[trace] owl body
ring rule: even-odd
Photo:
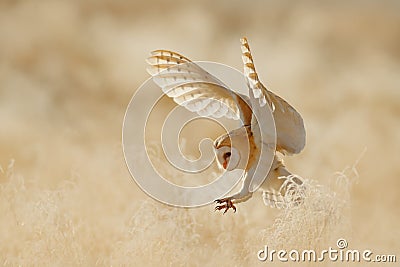
[[[244,74],[246,78],[250,96],[241,95],[232,91],[218,79],[187,58],[175,52],[164,50],[156,50],[148,60],[150,66],[148,70],[159,87],[178,104],[202,116],[208,116],[217,118],[224,117],[234,119],[241,119],[243,126],[217,138],[214,143],[214,150],[218,164],[223,170],[230,171],[241,168],[244,172],[242,187],[238,193],[222,199],[216,200],[217,204],[216,210],[224,209],[224,213],[231,208],[236,211],[234,204],[248,200],[252,196],[251,183],[253,176],[259,175],[256,170],[263,169],[264,180],[260,187],[263,192],[264,203],[270,206],[276,207],[285,201],[282,196],[291,183],[302,184],[301,180],[293,179],[293,175],[288,171],[277,153],[288,155],[300,153],[305,145],[305,130],[302,117],[294,108],[283,99],[267,89],[260,81],[254,65],[253,59],[247,39],[243,38],[241,42],[242,58],[244,66]],[[266,109],[273,114],[274,128],[264,127],[267,121],[263,121]],[[260,157],[264,154],[273,155],[271,166]]]

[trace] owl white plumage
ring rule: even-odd
[[[279,208],[286,206],[288,201],[285,194],[292,189],[303,184],[302,179],[290,173],[286,168],[282,160],[278,158],[277,151],[283,155],[299,154],[305,146],[305,130],[302,117],[293,107],[280,97],[267,89],[260,81],[257,74],[247,39],[243,37],[241,41],[242,57],[250,97],[230,91],[221,81],[187,58],[175,52],[164,50],[153,51],[148,59],[149,66],[148,70],[156,84],[160,86],[164,92],[178,104],[202,116],[209,116],[217,118],[224,117],[235,119],[241,119],[243,126],[216,139],[214,145],[216,159],[220,167],[228,171],[239,169],[245,170],[242,185],[240,192],[231,196],[216,200],[217,204],[215,210],[224,210],[224,214],[231,208],[236,211],[235,204],[248,200],[253,194],[250,184],[256,173],[257,164],[260,160],[261,152],[269,149],[268,145],[264,145],[260,134],[269,134],[263,131],[262,122],[262,115],[266,108],[271,110],[275,124],[276,138],[272,153],[273,157],[272,164],[265,172],[262,177],[264,181],[259,188],[263,191],[263,200],[266,205]]]

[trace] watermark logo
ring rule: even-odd
[[[337,246],[339,249],[343,249],[347,248],[348,244],[346,240],[342,238],[339,238],[337,241]]]
[[[152,160],[152,153],[161,153],[158,158],[162,158],[172,167],[174,172],[170,176],[201,174],[210,168],[215,162],[214,140],[208,136],[203,136],[198,145],[200,157],[194,159],[186,157],[182,150],[180,136],[188,126],[194,127],[191,132],[201,132],[205,130],[201,123],[205,121],[219,125],[227,133],[242,126],[243,122],[240,119],[237,108],[230,102],[225,100],[233,95],[246,97],[249,93],[246,79],[241,72],[222,64],[211,62],[197,62],[177,65],[155,75],[143,83],[135,92],[127,108],[123,125],[123,147],[126,163],[131,174],[138,186],[151,197],[166,204],[181,207],[196,207],[208,204],[224,196],[236,186],[244,174],[244,170],[225,171],[209,183],[190,186],[184,186],[173,183],[162,171],[161,166]],[[260,156],[259,162],[263,164],[262,172],[252,180],[253,191],[262,184],[269,170],[266,166],[271,166],[275,150],[276,134],[273,116],[269,108],[264,107],[261,119],[256,119],[263,122],[256,124],[261,132],[270,132],[269,140],[264,142],[274,148],[269,152]],[[195,103],[186,100],[182,91],[185,86],[194,88],[191,92],[190,99],[196,98],[199,94],[201,99]],[[227,98],[217,97],[213,94],[215,86],[226,89]],[[149,141],[150,137],[155,138],[163,151],[154,151]],[[166,109],[162,107],[168,99],[171,105],[171,99],[178,103],[165,114]],[[240,155],[249,155],[249,143],[245,146],[241,145]],[[159,119],[155,126],[149,123],[154,116]],[[199,111],[203,105],[207,107],[208,113]],[[182,69],[186,71],[186,76],[181,75]],[[176,72],[176,77],[170,74]],[[261,143],[265,138],[261,136]]]
[[[298,250],[294,249],[289,251],[287,250],[278,250],[270,249],[266,244],[263,249],[262,249],[257,252],[257,256],[258,260],[262,261],[277,262],[275,261],[286,262],[290,261],[293,262],[322,262],[326,261],[339,262],[368,262],[391,263],[397,261],[396,255],[380,254],[375,254],[372,250],[368,249],[361,250],[355,249],[348,249],[348,244],[347,240],[343,238],[339,238],[336,243],[336,247],[330,247],[324,250],[318,251],[312,249],[306,250]]]

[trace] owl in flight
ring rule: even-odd
[[[260,158],[260,150],[268,149],[268,145],[262,145],[259,124],[263,122],[259,115],[257,121],[255,116],[261,114],[262,109],[270,109],[275,123],[276,137],[273,149],[272,165],[268,167],[264,177],[267,176],[258,189],[263,190],[263,200],[266,205],[279,208],[284,206],[288,200],[285,196],[286,192],[303,184],[303,179],[289,172],[278,154],[285,155],[299,154],[305,146],[305,130],[302,117],[294,108],[283,99],[266,88],[259,80],[254,64],[247,38],[241,40],[242,57],[244,66],[244,75],[246,79],[249,92],[249,97],[232,91],[228,88],[218,79],[187,58],[175,52],[164,50],[153,51],[147,60],[149,64],[148,72],[152,75],[155,82],[162,90],[178,104],[202,116],[209,116],[217,118],[224,117],[235,119],[241,119],[243,125],[239,128],[217,138],[214,143],[214,151],[219,166],[227,171],[238,169],[245,170],[242,179],[242,186],[239,192],[231,196],[216,200],[217,205],[215,210],[224,210],[224,214],[231,208],[236,212],[235,204],[245,201],[252,197],[253,192],[250,187],[251,182]]]

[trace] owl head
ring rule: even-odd
[[[243,168],[242,159],[240,151],[240,147],[235,146],[242,142],[238,139],[238,135],[232,133],[223,135],[215,140],[214,145],[214,153],[215,153],[218,165],[224,169],[224,170],[231,171],[239,168]]]
[[[224,146],[219,148],[215,150],[217,161],[219,165],[219,166],[226,170],[231,171],[237,168],[239,164],[240,160],[240,154],[238,150],[232,147],[226,146]]]

